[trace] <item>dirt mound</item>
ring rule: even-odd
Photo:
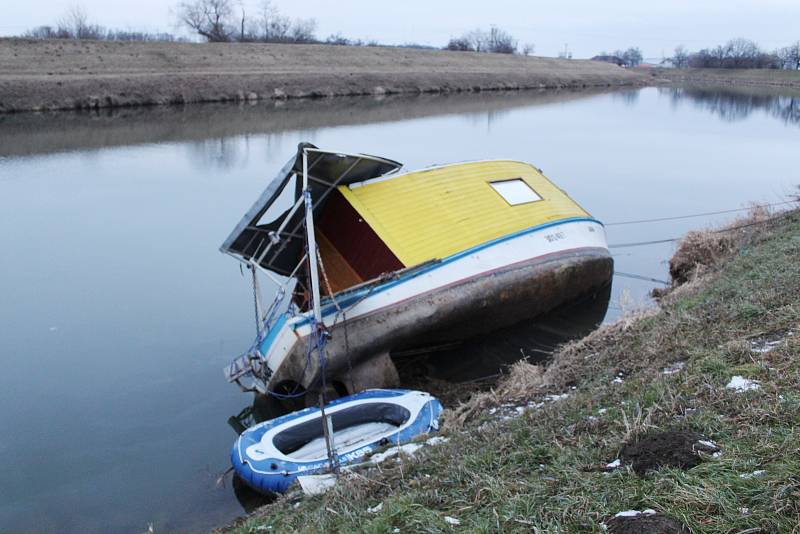
[[[669,262],[670,273],[674,285],[682,285],[715,264],[721,259],[729,255],[734,248],[735,242],[734,236],[729,233],[718,233],[703,231],[691,231],[680,242],[677,250]]]
[[[774,215],[769,209],[762,206],[753,206],[745,216],[739,218],[719,229],[689,232],[678,244],[677,250],[669,262],[670,272],[674,287],[683,284],[704,273],[732,254],[751,234],[753,225],[766,221]]]
[[[623,465],[630,465],[637,474],[642,475],[663,467],[675,467],[686,470],[696,466],[703,460],[699,452],[712,453],[719,451],[719,447],[699,433],[690,431],[666,431],[668,432],[653,433],[646,435],[632,444],[626,444],[619,455]]]
[[[670,517],[657,514],[639,514],[634,516],[621,516],[612,518],[605,523],[608,532],[612,534],[690,534],[689,529],[682,523]]]

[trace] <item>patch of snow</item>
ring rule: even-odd
[[[734,390],[738,392],[742,392],[750,390],[755,390],[760,389],[760,384],[758,381],[746,379],[746,378],[737,375],[732,377],[730,381],[726,386],[726,388]]]
[[[622,378],[618,377],[617,377],[610,383],[617,384],[621,384],[624,382]]]
[[[681,371],[685,366],[685,362],[677,362],[670,366],[663,369],[661,374],[670,375],[675,374]]]
[[[718,446],[714,441],[708,440],[698,440],[698,443],[708,448],[712,448],[714,449],[718,448]]]
[[[563,394],[555,395],[551,394],[547,395],[544,397],[546,401],[554,402],[566,399],[570,396],[567,392]]]
[[[720,451],[716,451],[718,452],[714,452],[712,455],[713,458],[718,458],[722,456],[722,452]]]
[[[449,442],[449,438],[442,436],[436,436],[431,438],[430,438],[424,443],[427,445],[437,445],[443,443]]]
[[[515,408],[517,415],[523,415],[525,411],[525,407],[519,406]]]
[[[397,527],[396,527],[391,531],[395,534],[396,534],[400,533],[400,529]]]
[[[598,414],[604,414],[608,411],[607,408],[602,408],[598,410]]]
[[[368,513],[377,513],[381,511],[383,507],[383,503],[382,502],[373,507],[369,507],[367,510]]]
[[[635,517],[642,514],[640,512],[636,510],[628,510],[626,511],[622,511],[615,514],[615,517]]]
[[[323,475],[303,475],[296,477],[302,489],[305,494],[311,496],[323,494],[335,485],[337,480],[336,475],[330,474]]]
[[[652,509],[647,509],[642,511],[634,510],[630,510],[619,512],[614,517],[636,517],[640,515],[652,515],[656,514],[656,511]]]
[[[444,516],[444,521],[449,524],[452,525],[456,526],[461,524],[460,520],[449,516]]]
[[[493,415],[497,412],[497,408],[492,408],[489,410],[489,414],[491,415]]]
[[[738,511],[742,514],[740,515],[746,516],[750,514],[750,509],[746,507],[742,507],[738,509],[740,510]]]
[[[612,462],[607,464],[606,468],[611,469],[615,469],[621,467],[621,459],[617,459]]]
[[[757,470],[750,473],[745,473],[739,474],[739,478],[747,479],[761,476],[762,475],[767,471],[763,470]]]
[[[390,448],[383,452],[372,455],[369,460],[371,463],[376,464],[380,463],[388,459],[399,455],[401,452],[410,456],[413,456],[416,451],[422,447],[422,444],[412,443]]]

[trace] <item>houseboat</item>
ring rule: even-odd
[[[603,226],[530,163],[507,160],[478,161],[434,166],[406,172],[398,162],[380,157],[323,150],[304,142],[225,241],[220,250],[242,261],[252,273],[257,328],[254,344],[226,368],[226,377],[244,389],[275,400],[277,413],[316,403],[312,390],[346,395],[372,388],[398,387],[399,378],[391,357],[394,352],[466,339],[524,322],[583,296],[609,287],[614,269]],[[271,284],[269,305],[262,304],[267,282]]]

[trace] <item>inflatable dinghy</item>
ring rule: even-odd
[[[339,465],[353,464],[384,445],[402,445],[421,435],[438,430],[438,418],[442,408],[438,400],[423,391],[375,389],[340,398],[326,405],[325,411],[332,424],[335,454]],[[298,475],[308,475],[323,472],[329,467],[321,413],[318,407],[312,407],[255,425],[241,434],[232,448],[231,459],[235,471],[246,484],[260,492],[285,492]]]

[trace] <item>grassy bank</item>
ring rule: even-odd
[[[0,39],[0,112],[54,109],[93,108],[178,103],[390,94],[629,85],[640,83],[642,76],[610,64],[580,60],[565,60],[498,54],[488,54],[376,47],[347,47],[323,45],[153,43],[52,40]]]
[[[651,76],[679,84],[707,84],[723,86],[728,85],[738,85],[772,87],[785,87],[800,88],[800,71],[765,69],[656,69]]]
[[[684,524],[694,532],[797,532],[800,507],[800,362],[797,357],[800,346],[800,214],[795,213],[728,232],[691,235],[673,260],[674,276],[687,281],[663,297],[659,309],[624,319],[558,351],[548,369],[520,363],[493,393],[481,393],[466,405],[447,413],[446,434],[450,440],[397,463],[386,463],[316,498],[285,497],[231,529],[236,532],[443,532],[447,531],[602,532],[602,523],[621,511],[650,509]],[[699,465],[690,469],[668,466],[646,473],[627,455],[617,470],[608,465],[639,440],[667,430],[691,431],[717,444],[719,455],[691,452]],[[725,387],[735,375],[758,382],[758,389],[740,392]]]

